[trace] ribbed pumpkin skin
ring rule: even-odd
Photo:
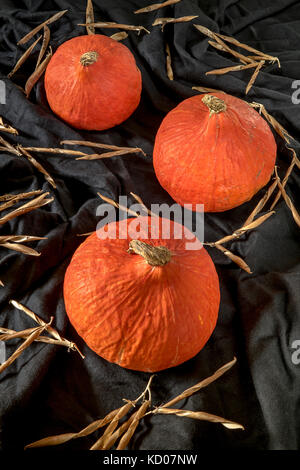
[[[142,85],[141,75],[133,55],[126,46],[106,36],[96,34],[76,37],[63,43],[57,50],[51,59],[46,70],[45,79],[45,89],[49,105],[55,114],[75,128],[90,130],[103,130],[113,127],[127,119],[139,105]],[[95,63],[85,66],[81,64],[80,59],[82,55],[90,51],[98,53],[98,59]]]
[[[178,204],[204,204],[204,211],[209,212],[227,211],[251,199],[255,193],[269,181],[274,168],[276,157],[276,144],[272,133],[266,121],[252,108],[245,102],[228,94],[220,93],[208,93],[223,100],[227,106],[227,110],[210,116],[209,108],[202,102],[203,95],[194,96],[183,101],[166,115],[156,135],[153,158],[155,172],[160,183]]]
[[[159,371],[180,364],[196,355],[203,347],[214,330],[217,319],[220,299],[219,282],[213,262],[205,249],[190,251],[185,249],[185,241],[172,238],[168,240],[149,240],[147,231],[141,231],[142,236],[141,240],[156,246],[163,245],[168,247],[172,253],[171,261],[166,265],[157,267],[150,266],[140,255],[127,253],[130,239],[100,240],[95,232],[82,243],[75,253],[67,269],[64,282],[64,297],[66,310],[71,323],[90,348],[102,357],[125,368],[149,372]],[[115,223],[118,229],[124,234],[130,219]]]

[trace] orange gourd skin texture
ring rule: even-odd
[[[70,125],[78,129],[95,130],[102,130],[111,128],[126,120],[138,106],[140,99],[142,85],[141,74],[137,66],[133,55],[126,46],[106,36],[97,34],[76,37],[63,43],[57,50],[50,61],[45,73],[45,89],[49,105],[53,112]],[[80,61],[82,55],[88,52],[95,52],[99,55],[94,63],[84,66]]]
[[[185,248],[186,239],[174,239],[171,227],[171,238],[161,240],[161,218],[157,218],[159,229],[159,238],[149,240],[147,229],[141,229],[140,240],[155,246],[166,246],[171,252],[171,260],[163,266],[150,266],[141,255],[128,253],[130,237],[125,235],[125,239],[99,239],[96,232],[88,237],[77,249],[66,272],[64,283],[64,297],[66,310],[71,323],[90,348],[105,359],[126,368],[140,371],[153,372],[176,366],[195,356],[203,347],[213,332],[217,321],[220,299],[219,281],[213,262],[205,249],[192,251]],[[117,233],[127,234],[127,226],[133,219],[107,224],[101,231],[117,226]],[[148,222],[148,217],[139,217]]]
[[[202,102],[203,95],[194,96],[183,101],[166,115],[156,135],[153,158],[155,172],[160,183],[178,204],[193,204],[194,210],[196,204],[204,204],[204,212],[219,212],[231,209],[251,199],[257,191],[267,184],[273,171],[276,158],[276,144],[272,133],[267,123],[259,114],[244,101],[224,93],[208,94],[224,101],[227,107],[225,111],[210,114],[208,106]]]

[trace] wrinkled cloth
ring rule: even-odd
[[[291,144],[298,152],[300,144],[300,104],[293,103],[294,82],[299,79],[300,8],[297,1],[287,0],[211,0],[187,0],[151,13],[136,15],[132,11],[152,3],[145,0],[94,0],[95,20],[144,25],[152,34],[130,32],[124,43],[131,50],[142,73],[143,88],[140,106],[126,122],[110,130],[99,132],[78,131],[59,120],[51,111],[47,103],[42,78],[35,86],[28,101],[20,89],[34,69],[38,53],[38,47],[10,81],[6,77],[28,45],[17,46],[17,41],[36,26],[60,10],[68,8],[68,13],[50,26],[53,51],[67,39],[86,33],[85,28],[77,25],[85,22],[85,0],[51,0],[2,0],[0,10],[0,78],[6,85],[6,104],[0,104],[0,116],[19,130],[19,136],[1,135],[11,142],[27,146],[58,147],[63,139],[89,140],[124,146],[141,147],[146,153],[95,161],[76,161],[72,155],[34,154],[58,185],[55,191],[26,159],[2,151],[0,155],[0,194],[25,192],[40,189],[50,192],[54,199],[52,203],[0,226],[0,235],[21,234],[40,236],[45,239],[30,245],[42,253],[40,257],[33,258],[0,247],[0,279],[5,283],[0,292],[0,325],[17,331],[35,326],[32,320],[8,303],[14,298],[48,321],[54,316],[53,326],[65,337],[76,343],[85,356],[84,360],[76,353],[65,348],[41,343],[33,343],[0,377],[0,445],[3,450],[20,450],[30,442],[54,434],[79,431],[94,420],[121,406],[123,398],[135,399],[146,386],[150,374],[127,370],[106,361],[89,349],[70,324],[65,312],[62,289],[65,270],[75,250],[84,239],[76,235],[93,231],[99,221],[95,211],[101,202],[98,192],[115,200],[121,195],[139,194],[148,207],[153,203],[174,203],[160,186],[153,171],[152,156],[155,134],[164,116],[181,101],[196,94],[192,87],[199,86],[221,89],[240,98],[261,103],[286,129],[294,138]],[[213,334],[204,348],[197,356],[182,365],[156,374],[152,386],[153,405],[164,403],[209,375],[236,355],[238,363],[222,377],[205,389],[178,405],[191,410],[202,410],[241,423],[246,431],[230,430],[218,424],[173,416],[155,415],[142,421],[130,444],[131,449],[149,450],[254,449],[298,449],[300,440],[300,365],[292,361],[295,341],[300,340],[300,258],[299,229],[282,197],[276,207],[276,213],[262,225],[225,246],[245,260],[254,272],[249,275],[217,250],[207,247],[216,265],[221,287],[221,303],[218,322]],[[252,70],[218,76],[204,75],[208,70],[235,65],[236,59],[209,46],[207,38],[194,28],[192,23],[203,25],[214,31],[223,33],[280,59],[281,67],[270,63],[263,68],[249,94],[244,95]],[[265,187],[252,200],[233,210],[205,215],[205,242],[215,241],[239,228],[265,192]],[[277,162],[279,174],[282,178],[292,158],[280,136],[276,135],[278,150]],[[300,210],[299,169],[295,169],[285,187],[295,206]],[[152,24],[157,17],[177,17],[197,14],[193,22],[168,25],[163,30]],[[99,431],[88,437],[64,445],[64,449],[88,449],[100,435]],[[168,80],[165,63],[165,41],[170,47],[175,80]],[[13,353],[21,340],[6,341],[6,357]],[[97,29],[98,34],[112,35],[117,30]]]

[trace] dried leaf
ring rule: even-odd
[[[282,181],[282,186],[285,188],[286,185],[289,177],[292,172],[295,165],[297,165],[297,161],[298,159],[295,150],[289,147],[286,147],[292,152],[293,156],[291,163],[288,168],[284,177]],[[271,206],[270,210],[272,210],[276,205],[282,194],[280,188]],[[277,181],[279,180],[275,180],[277,186]]]
[[[242,269],[246,271],[247,273],[252,274],[252,272],[250,268],[243,259],[238,256],[233,254],[232,252],[225,248],[220,244],[216,244],[215,247],[224,253],[224,255],[228,257],[229,259],[235,263]]]
[[[273,193],[277,185],[277,181],[275,180],[261,199],[256,206],[244,223],[243,226],[244,227],[248,225],[253,221],[256,216],[263,208]]]
[[[86,21],[87,25],[86,27],[87,33],[88,35],[95,34],[95,28],[89,24],[94,23],[94,11],[93,7],[92,0],[87,0],[86,15]]]
[[[12,206],[18,202],[18,201],[38,195],[42,193],[42,190],[36,190],[38,191],[34,191],[26,193],[20,193],[16,195],[12,194],[8,194],[1,196],[0,197],[0,201],[6,201],[4,204],[0,205],[0,211],[2,211]]]
[[[161,25],[162,32],[166,24],[173,23],[171,24],[177,23],[188,22],[198,17],[198,15],[195,16],[185,16],[177,18],[163,17],[165,18],[158,18],[152,23],[152,27],[153,26]]]
[[[191,387],[187,389],[179,395],[159,408],[169,408],[182,400],[184,400],[196,393],[203,388],[207,386],[215,381],[235,365],[237,361],[235,357],[231,361],[227,363],[218,369],[215,373]]]
[[[265,61],[263,60],[259,62],[255,70],[252,75],[248,84],[246,88],[245,94],[249,94],[248,93],[253,85],[257,77],[260,70],[265,63]]]
[[[280,190],[284,200],[285,200],[286,204],[290,210],[295,221],[298,226],[300,227],[300,216],[298,212],[295,207],[290,198],[286,192],[280,180],[277,172],[277,168],[275,166],[275,173],[278,184]]]
[[[128,35],[125,31],[121,31],[121,32],[116,33],[110,36],[110,38],[115,40],[117,41],[121,41],[127,38],[128,36]]]
[[[35,47],[42,37],[43,36],[39,36],[37,40],[30,46],[20,58],[12,70],[8,75],[8,76],[6,77],[11,78],[15,73],[26,61]]]
[[[144,416],[147,410],[151,404],[151,400],[148,400],[143,403],[135,414],[135,415],[127,430],[121,439],[118,446],[117,445],[117,450],[125,450],[128,445],[132,437],[135,432],[138,425],[140,421]]]
[[[28,98],[32,89],[37,82],[40,78],[46,69],[47,66],[52,56],[52,51],[50,51],[47,55],[46,57],[36,69],[33,73],[28,79],[25,85],[25,89],[26,97]]]
[[[46,24],[44,27],[44,32],[42,46],[40,51],[39,54],[36,66],[35,68],[38,69],[39,66],[45,54],[49,44],[50,40],[50,30]]]
[[[23,343],[5,362],[0,365],[0,373],[2,372],[14,362],[23,352],[39,335],[45,330],[46,326],[36,327],[35,329],[31,334]]]
[[[47,20],[42,23],[27,34],[17,43],[19,45],[24,44],[28,41],[36,34],[42,29],[43,29],[45,25],[48,25],[56,21],[62,17],[68,10],[64,10],[64,11],[59,12],[54,15]]]
[[[5,139],[1,136],[0,137],[0,142],[5,148],[8,151],[16,155],[21,155],[19,151]]]
[[[168,43],[166,43],[166,67],[167,75],[170,81],[174,79],[173,69],[172,68],[171,59],[170,48]]]
[[[117,29],[121,29],[133,31],[137,31],[140,33],[141,31],[145,31],[146,33],[150,34],[150,30],[149,32],[144,26],[139,26],[131,25],[121,24],[114,22],[99,22],[95,23],[91,23],[88,25],[93,26],[96,28],[102,28]],[[86,22],[85,24],[78,24],[78,26],[87,26]]]
[[[151,12],[157,10],[166,6],[172,5],[180,2],[182,0],[168,0],[166,1],[161,3],[157,3],[149,5],[143,8],[139,9],[133,12],[136,14]]]
[[[0,244],[8,242],[18,243],[27,242],[37,241],[39,240],[46,239],[46,237],[40,237],[24,235],[9,235],[5,236],[0,236]]]
[[[44,175],[46,181],[55,189],[56,187],[56,185],[52,177],[51,176],[39,162],[26,150],[21,146],[20,145],[17,147],[21,152],[28,160],[38,171]]]
[[[257,62],[253,62],[245,65],[239,65],[216,69],[206,72],[206,75],[214,75],[212,74],[218,75],[225,74],[229,72],[239,71],[244,70],[255,67],[259,65]]]
[[[31,211],[39,208],[53,201],[54,200],[53,198],[47,199],[45,199],[46,197],[49,193],[48,192],[41,195],[29,202],[0,218],[0,225],[2,225],[12,219],[16,217],[27,213]]]
[[[247,103],[251,106],[255,108],[259,109],[259,113],[262,114],[273,127],[278,134],[288,143],[290,143],[290,139],[293,139],[280,123],[272,116],[267,112],[263,104],[255,102],[251,102],[253,103]]]
[[[203,420],[215,423],[219,423],[228,428],[233,429],[239,429],[244,430],[244,428],[241,424],[230,421],[218,416],[204,412],[193,412],[195,411],[167,408],[156,408],[156,414],[162,414],[175,415],[181,417],[186,417],[199,420]]]
[[[12,134],[17,135],[18,135],[18,131],[16,129],[9,125],[4,123],[3,119],[0,115],[0,131],[1,131]]]

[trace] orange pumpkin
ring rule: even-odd
[[[139,104],[142,85],[141,74],[137,66],[133,55],[126,46],[106,36],[96,34],[76,37],[63,43],[57,50],[51,59],[46,70],[45,79],[45,88],[48,102],[53,112],[70,125],[80,129],[93,130],[102,130],[110,128],[124,121],[132,114]]]
[[[245,101],[224,93],[197,95],[183,101],[165,117],[156,135],[153,158],[155,172],[160,183],[178,204],[192,204],[196,211],[196,204],[204,204],[204,211],[209,212],[227,211],[251,199],[255,193],[269,181],[274,168],[276,156],[276,143],[269,126],[263,118]]]
[[[71,323],[90,348],[105,359],[126,368],[149,372],[157,371],[181,364],[196,355],[203,347],[213,332],[217,319],[220,299],[219,280],[213,262],[205,249],[191,250],[186,249],[186,241],[191,242],[186,229],[182,239],[173,237],[174,229],[183,229],[182,225],[171,222],[171,236],[167,239],[162,239],[162,222],[167,219],[156,217],[155,221],[158,239],[149,239],[148,217],[139,217],[141,227],[139,240],[132,239],[130,235],[130,225],[134,219],[129,219],[111,223],[88,237],[77,249],[66,271],[64,283],[64,297],[66,310]],[[117,229],[118,238],[112,239],[102,237]]]

